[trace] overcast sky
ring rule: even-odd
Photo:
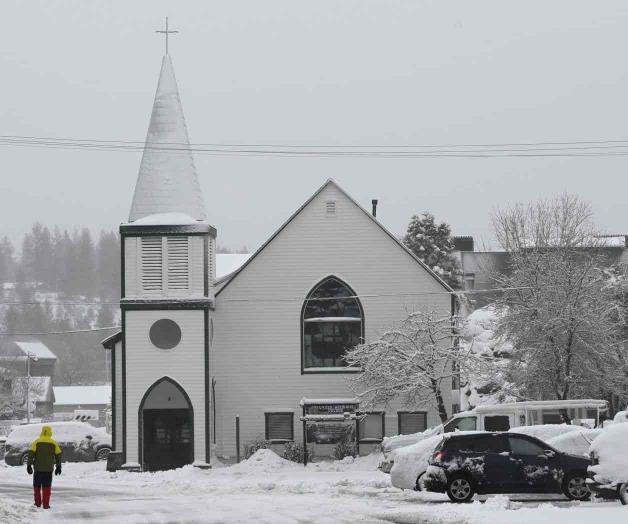
[[[170,47],[192,143],[256,143],[380,145],[494,143],[628,139],[628,1],[496,1],[293,0],[103,1],[3,0],[0,36],[0,134],[143,141],[146,132],[163,51],[163,38],[155,34],[168,14],[172,28],[182,32],[172,37]],[[592,203],[599,226],[610,233],[627,233],[627,157],[555,158],[420,159],[272,158],[196,155],[196,162],[211,222],[217,227],[220,245],[257,247],[330,176],[367,208],[372,198],[380,199],[379,219],[394,232],[402,233],[411,215],[426,210],[452,225],[454,233],[491,241],[489,213],[496,206],[570,190]],[[34,221],[67,226],[115,229],[128,215],[141,153],[34,149],[0,146],[0,233],[17,240]]]

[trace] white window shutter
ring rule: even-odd
[[[168,291],[180,291],[189,289],[189,258],[188,237],[167,237],[167,287]]]
[[[143,292],[147,294],[161,294],[163,287],[163,281],[162,270],[163,258],[162,237],[143,237],[141,240],[141,283]]]

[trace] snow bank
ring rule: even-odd
[[[561,435],[573,432],[583,431],[583,429],[588,429],[581,426],[564,424],[546,424],[542,425],[524,426],[512,428],[508,431],[515,433],[527,435],[535,437],[545,442],[552,438],[555,438]]]
[[[432,455],[435,448],[442,439],[442,435],[436,435],[427,438],[413,445],[397,449],[391,453],[391,458],[394,462],[390,475],[392,485],[398,488],[405,489],[413,489],[419,476],[425,472],[428,466],[428,462]]]
[[[303,466],[291,461],[282,458],[273,451],[269,449],[259,449],[249,458],[233,466],[231,469],[240,473],[246,473],[253,472],[258,474],[262,472],[274,473],[280,470],[298,467],[304,468]]]
[[[591,444],[590,451],[596,455],[600,463],[589,467],[590,471],[594,473],[594,480],[603,484],[622,482],[628,482],[628,424],[614,424],[605,428],[597,438]]]

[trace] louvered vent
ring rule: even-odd
[[[266,413],[266,436],[267,440],[293,440],[293,413]]]
[[[147,293],[161,293],[163,285],[162,275],[163,271],[163,266],[162,237],[145,237],[141,239],[141,272],[142,270],[141,280],[143,291]]]
[[[332,200],[330,201],[326,201],[326,214],[329,215],[335,215],[336,209],[336,202]]]
[[[189,289],[189,264],[188,237],[167,237],[168,265],[168,290],[185,290]]]

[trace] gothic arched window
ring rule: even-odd
[[[302,311],[302,349],[303,369],[312,371],[318,368],[346,368],[348,364],[342,359],[346,350],[358,344],[363,340],[364,326],[364,316],[360,302],[351,288],[339,279],[333,276],[325,279],[314,287],[305,300]]]

